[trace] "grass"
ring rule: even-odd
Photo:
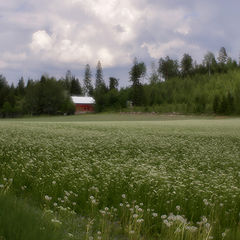
[[[218,117],[220,116],[206,115],[188,115],[174,114],[170,113],[168,114],[146,113],[132,112],[134,113],[113,113],[89,114],[85,114],[65,116],[25,116],[17,119],[17,121],[50,122],[78,122],[101,121],[111,121],[109,122],[116,121],[163,121],[168,120],[201,119],[209,119],[220,118]],[[9,118],[8,121],[16,121],[16,119],[14,118]],[[229,118],[225,116],[224,116],[219,117],[221,118]],[[5,121],[4,119],[0,119],[0,122]]]
[[[32,206],[28,203],[26,201],[20,200],[15,197],[7,195],[0,195],[0,239],[13,240],[30,240],[34,239],[45,240],[51,239],[54,240],[63,239],[64,235],[63,231],[59,230],[57,226],[52,223],[47,217],[43,215],[41,211],[37,208]]]
[[[15,196],[26,204],[31,200],[40,215],[47,217],[47,225],[52,229],[52,224],[58,226],[55,234],[62,234],[59,239],[169,239],[175,240],[240,239],[239,219],[240,203],[240,119],[236,118],[217,119],[213,117],[198,117],[150,115],[98,114],[66,117],[36,118],[6,121],[0,121],[0,191],[3,196],[10,194]],[[14,216],[6,224],[15,223]],[[30,221],[33,225],[37,220]],[[31,233],[30,229],[26,228],[27,232]]]

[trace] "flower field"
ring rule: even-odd
[[[189,120],[140,121],[73,121],[69,122],[53,121],[49,122],[39,121],[0,121],[0,204],[3,199],[14,198],[13,202],[22,201],[32,209],[36,209],[44,222],[44,228],[39,223],[39,231],[44,232],[47,224],[52,232],[58,234],[58,239],[87,239],[92,240],[99,239],[152,239],[175,240],[240,239],[240,119],[223,119],[219,120],[209,119]],[[2,222],[4,218],[3,208],[0,212],[0,239],[11,239],[6,237],[8,233]],[[14,217],[8,222],[8,227],[15,223]]]

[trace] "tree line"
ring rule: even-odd
[[[0,75],[0,115],[3,117],[12,117],[26,114],[35,115],[48,114],[52,115],[61,114],[73,114],[75,109],[74,105],[71,100],[70,96],[74,95],[81,96],[85,95],[94,97],[96,102],[95,109],[96,112],[108,111],[137,111],[160,112],[203,113],[230,114],[240,114],[240,65],[228,55],[226,50],[223,46],[220,50],[217,57],[211,52],[206,53],[201,63],[197,64],[189,54],[185,53],[180,61],[173,59],[168,56],[164,58],[160,58],[157,64],[152,63],[150,74],[147,74],[147,69],[145,63],[135,58],[132,66],[129,72],[129,86],[125,87],[119,88],[119,79],[112,77],[111,76],[106,84],[103,75],[103,70],[100,61],[96,64],[95,81],[93,84],[93,76],[89,63],[85,67],[84,75],[82,83],[68,70],[65,77],[58,79],[44,75],[38,80],[29,79],[26,84],[22,77],[16,86],[13,85],[9,86],[7,81],[3,75]]]
[[[168,56],[159,59],[157,66],[153,63],[150,75],[146,77],[146,68],[143,62],[135,61],[130,72],[130,80],[132,84],[130,90],[131,98],[136,110],[141,109],[146,111],[163,112],[199,113],[232,114],[240,114],[240,65],[228,55],[226,50],[223,46],[219,51],[217,58],[212,52],[207,52],[204,57],[201,64],[197,64],[189,54],[184,54],[180,62],[176,60],[172,59]],[[144,77],[149,80],[147,84],[141,84],[140,79]]]

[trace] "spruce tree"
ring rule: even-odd
[[[228,57],[226,50],[224,47],[221,47],[219,51],[218,62],[222,64],[226,64]]]
[[[91,77],[92,79],[92,75],[91,71],[90,66],[88,63],[85,68],[85,70],[83,82],[83,90],[85,95],[92,96],[93,94],[93,90],[92,81]]]
[[[136,58],[134,60],[133,68],[132,66],[130,73],[129,71],[130,76],[130,80],[132,83],[132,97],[133,105],[138,106],[142,105],[144,96],[143,97],[144,92],[143,91],[143,87],[141,83],[141,78],[145,76],[146,71],[146,67],[144,63],[145,62],[140,62],[140,64]]]
[[[72,77],[71,82],[70,94],[72,95],[76,95],[80,96],[82,94],[82,90],[81,85],[79,81],[80,80],[74,77]]]
[[[95,88],[97,89],[104,83],[103,78],[102,68],[101,63],[102,62],[98,61],[96,69],[96,77]]]

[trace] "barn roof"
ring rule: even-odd
[[[75,96],[71,96],[73,103],[78,104],[95,104],[95,102],[94,98],[90,97],[83,97]]]

